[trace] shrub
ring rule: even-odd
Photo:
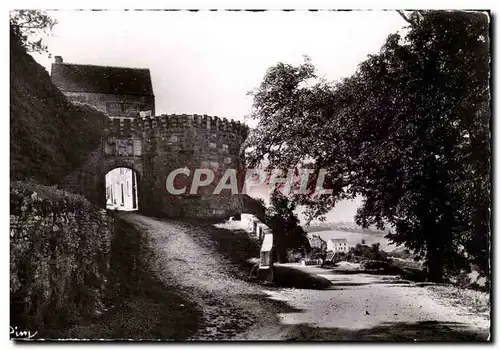
[[[300,251],[293,249],[289,249],[286,251],[287,255],[287,262],[297,262],[301,260],[303,258],[305,258],[306,254],[304,251]]]
[[[410,260],[416,260],[414,259],[418,257],[417,256],[411,253],[409,250],[405,249],[396,249],[398,250],[394,250],[387,253],[389,257],[397,258],[401,259]]]
[[[387,252],[380,250],[380,245],[381,244],[377,243],[370,246],[363,244],[358,244],[354,247],[350,249],[347,255],[347,260],[351,261],[360,260],[357,258],[363,258],[369,260],[376,260],[383,261],[387,260]]]
[[[308,255],[309,259],[318,259],[320,258],[324,260],[326,256],[326,249],[322,249],[317,247],[313,247],[309,253]]]

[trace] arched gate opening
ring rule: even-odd
[[[116,167],[107,172],[105,176],[106,206],[107,209],[123,211],[134,211],[139,210],[138,178],[135,170],[127,167]]]

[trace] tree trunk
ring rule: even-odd
[[[438,282],[436,283],[442,282],[443,278],[444,266],[444,252],[440,249],[440,245],[436,242],[431,239],[427,244],[427,277],[428,281],[433,282]]]

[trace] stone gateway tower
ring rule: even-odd
[[[106,207],[106,192],[105,177],[108,172],[119,167],[131,168],[136,175],[139,207],[141,211],[156,215],[195,217],[226,217],[242,213],[241,180],[244,176],[243,171],[242,145],[248,133],[248,127],[240,122],[203,115],[154,115],[154,97],[149,70],[113,67],[67,64],[62,62],[62,58],[56,56],[56,62],[52,66],[52,80],[72,102],[88,104],[106,113],[110,119],[99,148],[90,154],[85,164],[66,176],[64,187],[76,193],[82,194],[96,204]],[[238,180],[238,195],[224,190],[219,194],[212,193],[226,169],[234,169]],[[211,169],[216,177],[211,185],[205,186],[195,193],[189,193],[195,169]],[[175,186],[186,187],[186,192],[180,195],[173,195],[167,190],[166,181],[172,171],[181,168],[190,170],[190,176],[179,176]]]
[[[241,146],[248,133],[248,127],[242,123],[205,115],[161,115],[156,117],[135,119],[119,118],[110,118],[107,136],[102,145],[101,154],[103,168],[102,173],[117,166],[125,166],[136,170],[139,175],[138,186],[140,207],[150,212],[172,216],[188,216],[197,217],[228,216],[241,213],[242,207],[240,194],[231,194],[229,190],[216,195],[212,192],[226,169],[234,169],[240,176],[242,172]],[[211,185],[205,186],[191,195],[190,190],[195,169],[209,169],[214,172],[215,178]],[[175,187],[186,187],[186,192],[181,195],[173,195],[167,191],[166,181],[171,171],[182,168],[190,170],[190,176],[179,175]]]

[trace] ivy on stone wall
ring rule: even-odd
[[[108,276],[111,239],[114,224],[104,211],[95,207],[83,197],[31,182],[13,182],[11,186],[10,245],[10,265],[11,325],[39,330],[39,335],[43,337],[43,330],[57,329],[75,322],[80,318],[92,316],[103,311],[102,299]]]

